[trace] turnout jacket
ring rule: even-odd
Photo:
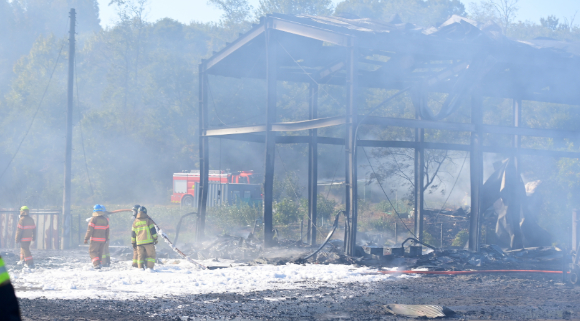
[[[104,242],[108,241],[109,237],[109,224],[108,219],[104,216],[104,212],[93,212],[93,216],[89,222],[87,232],[85,236],[85,241],[91,240],[91,242]]]
[[[137,216],[132,225],[131,242],[132,244],[141,245],[153,243],[156,243],[157,239],[157,232],[155,226],[153,222],[146,213],[139,212]]]
[[[16,236],[15,238],[16,242],[30,242],[36,239],[36,228],[35,223],[33,218],[28,215],[21,215],[17,228]]]

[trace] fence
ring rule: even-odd
[[[60,249],[60,221],[61,211],[57,210],[52,210],[39,209],[30,211],[29,215],[34,219],[36,226],[36,239],[31,245],[32,249]],[[16,245],[15,238],[19,217],[19,210],[13,209],[0,209],[0,248],[14,248]]]

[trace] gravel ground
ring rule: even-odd
[[[265,291],[237,294],[231,293],[190,295],[127,301],[90,299],[84,300],[74,300],[20,299],[23,320],[136,320],[140,318],[167,320],[260,319],[275,320],[326,320],[349,319],[359,320],[398,319],[385,313],[384,305],[392,303],[409,304],[433,304],[447,306],[458,313],[451,319],[508,319],[512,320],[533,319],[580,319],[579,287],[572,287],[559,283],[562,277],[554,276],[515,274],[510,276],[496,275],[445,276],[424,276],[419,278],[397,279],[367,283],[352,283],[345,287],[337,286],[323,286],[316,289]]]

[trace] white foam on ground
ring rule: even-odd
[[[111,268],[104,268],[100,271],[94,271],[89,263],[76,262],[59,264],[48,268],[39,267],[33,271],[21,270],[10,270],[12,282],[16,289],[18,298],[79,299],[89,298],[98,299],[124,299],[147,298],[193,294],[233,292],[238,293],[266,290],[310,288],[356,282],[369,282],[410,276],[374,275],[362,274],[374,270],[367,268],[360,268],[344,265],[321,265],[313,264],[301,265],[291,264],[283,265],[237,266],[213,270],[198,270],[190,263],[183,260],[169,260],[163,265],[156,265],[154,273],[132,268],[129,261],[114,263]],[[225,265],[229,266],[229,262],[221,262],[201,261],[205,265]]]

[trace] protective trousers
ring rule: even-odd
[[[106,241],[104,245],[102,258],[101,263],[104,267],[109,267],[110,265],[110,258],[109,245],[109,241]]]
[[[20,245],[21,245],[20,256],[21,261],[23,261],[29,266],[33,265],[33,259],[32,254],[30,250],[30,246],[31,242],[21,242]]]
[[[89,254],[91,258],[92,262],[95,267],[100,265],[103,252],[105,246],[105,242],[93,241],[91,241],[89,247]]]
[[[137,260],[138,266],[139,268],[143,268],[145,266],[148,268],[153,269],[156,257],[155,245],[151,243],[149,244],[137,245],[138,257],[138,262]]]
[[[134,249],[133,247],[133,252],[132,267],[138,267],[138,251],[136,247]]]

